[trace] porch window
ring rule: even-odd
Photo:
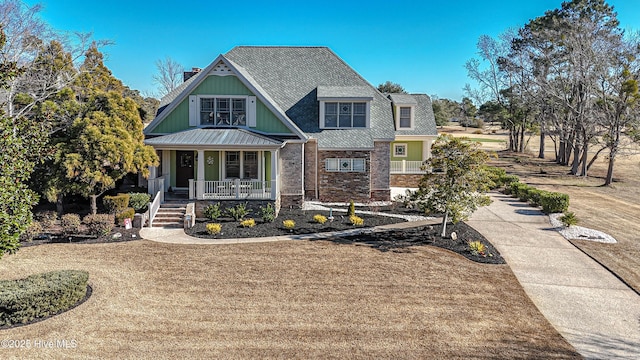
[[[397,157],[407,157],[407,144],[394,144],[393,146],[394,152],[394,156]]]
[[[225,161],[225,173],[227,178],[240,178],[240,151],[227,151]]]
[[[244,151],[243,172],[243,179],[258,179],[258,153],[254,151]]]
[[[228,179],[242,178],[240,179],[259,179],[259,156],[257,151],[225,151],[225,162],[224,166],[225,170],[225,177]]]
[[[246,126],[246,98],[200,98],[200,121],[201,125],[228,126]]]

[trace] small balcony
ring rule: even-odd
[[[426,167],[424,167],[423,161],[411,161],[404,160],[400,161],[391,161],[390,170],[390,174],[422,174],[426,173]]]

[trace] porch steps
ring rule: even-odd
[[[184,224],[183,221],[186,210],[187,204],[184,202],[172,201],[161,204],[155,217],[153,221],[153,227],[176,228],[183,228]]]

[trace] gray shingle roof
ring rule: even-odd
[[[426,94],[392,94],[388,96],[392,98],[394,104],[407,105],[415,105],[414,126],[412,130],[398,129],[396,131],[396,135],[437,135],[437,130],[431,100]]]
[[[247,72],[298,127],[308,135],[317,138],[319,148],[373,148],[374,139],[392,140],[394,136],[394,128],[392,111],[389,100],[372,86],[342,60],[326,47],[252,47],[240,46],[233,49],[223,56],[230,60]],[[370,129],[324,130],[319,129],[318,91],[327,96],[327,90],[340,90],[340,95],[357,93],[372,98],[370,116]]]
[[[241,146],[242,147],[252,146],[259,147],[277,147],[282,145],[282,142],[271,138],[242,129],[203,128],[189,130],[162,136],[146,139],[145,144],[150,145],[171,147],[172,146],[215,146],[216,148]]]
[[[373,100],[373,93],[370,87],[356,86],[317,86],[317,99],[330,98],[353,98],[366,99]]]
[[[414,105],[418,103],[414,95],[408,94],[389,94],[389,97],[393,103],[397,104],[410,105]]]

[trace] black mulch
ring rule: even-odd
[[[137,240],[141,240],[138,228],[125,229],[124,227],[115,227],[111,233],[107,235],[98,237],[89,235],[83,235],[79,234],[66,236],[58,233],[45,233],[33,240],[21,242],[21,247],[26,247],[45,244],[65,243],[84,244],[107,243],[119,242]]]
[[[357,235],[334,237],[325,239],[342,244],[364,244],[381,251],[408,252],[412,246],[420,246],[429,245],[444,248],[457,253],[473,261],[490,264],[505,264],[504,260],[499,253],[487,239],[465,223],[461,222],[455,225],[449,224],[445,238],[440,237],[441,225],[425,226],[403,230],[398,230],[371,232],[366,231]],[[260,218],[255,218],[257,226],[246,229],[230,218],[221,218],[216,221],[209,221],[199,218],[194,227],[186,231],[189,235],[201,238],[213,238],[218,239],[277,236],[290,234],[294,235],[322,233],[355,229],[344,212],[333,212],[334,220],[321,225],[313,221],[313,215],[318,214],[329,216],[329,212],[312,210],[306,211],[282,209],[276,221],[269,223],[263,223]],[[396,223],[405,221],[400,218],[362,214],[356,214],[364,219],[364,228]],[[470,253],[468,241],[481,241],[486,247],[485,255],[477,255]],[[219,222],[223,228],[221,234],[215,235],[209,235],[206,231],[206,223]],[[287,219],[294,220],[296,224],[295,229],[291,231],[284,228],[282,221]],[[457,240],[451,240],[451,232],[456,232]],[[415,215],[415,211],[408,213]]]

